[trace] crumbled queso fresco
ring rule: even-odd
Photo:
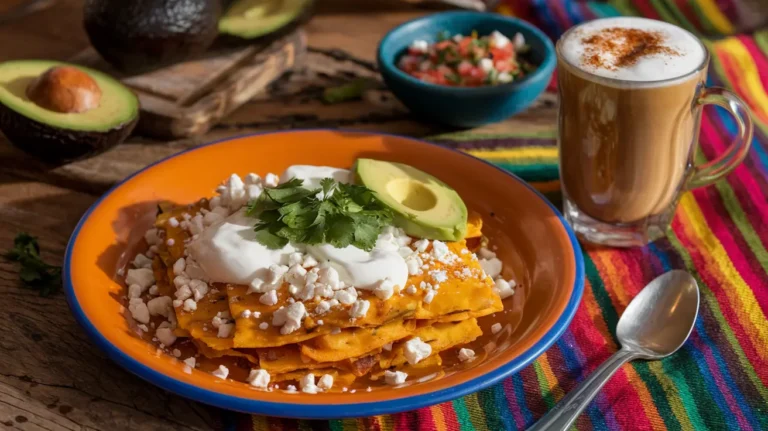
[[[191,255],[187,246],[205,234],[207,229],[238,213],[248,201],[257,198],[265,187],[276,187],[279,183],[278,175],[269,174],[264,178],[249,173],[244,179],[234,174],[216,190],[218,195],[209,200],[209,208],[168,219],[168,225],[189,232],[189,239],[184,242],[185,254],[172,265],[174,292],[172,296],[159,296],[151,261],[163,246],[173,246],[173,240],[164,238],[163,230],[151,228],[143,235],[148,247],[146,252],[137,254],[124,274],[128,309],[141,333],[149,332],[152,322],[161,321],[154,326],[154,340],[163,351],[177,358],[184,373],[191,374],[200,365],[195,356],[183,358],[180,350],[172,347],[176,341],[177,313],[193,313],[206,295],[218,293],[212,286],[213,281]],[[277,289],[285,283],[289,284],[290,304],[273,313],[271,321],[262,321],[257,325],[261,331],[277,326],[281,335],[290,334],[302,327],[306,318],[311,316],[322,326],[322,315],[337,309],[346,309],[351,320],[365,317],[371,310],[370,302],[359,297],[362,289],[344,283],[335,267],[321,263],[316,256],[297,247],[284,264],[270,264],[265,276],[253,279],[248,285],[247,295],[258,295],[259,302],[266,305],[278,304]],[[408,276],[424,275],[424,282],[399,286],[388,277],[364,289],[384,301],[394,296],[423,294],[422,301],[429,305],[439,293],[441,284],[448,281],[448,272],[444,268],[462,259],[440,240],[411,239],[400,228],[388,227],[379,238],[404,258]],[[450,273],[459,279],[491,277],[494,281],[496,292],[504,299],[515,294],[516,282],[501,278],[502,264],[493,251],[483,248],[470,258],[479,260],[482,271],[466,269]],[[316,380],[314,374],[308,372],[298,383],[301,392],[313,394],[331,390],[334,386],[334,377],[327,373]],[[404,354],[409,364],[416,364],[431,355],[431,346],[415,336],[404,344]],[[205,326],[214,329],[218,338],[231,338],[235,330],[235,318],[228,312],[219,312]],[[277,389],[266,369],[251,369],[245,381],[252,387],[263,390]],[[407,383],[408,373],[386,370],[383,379],[388,385],[397,386]],[[210,373],[218,379],[229,379],[230,369],[221,365]],[[476,353],[470,349],[460,348],[458,358],[461,362],[472,361]],[[239,318],[262,320],[261,313],[244,310]],[[298,392],[294,385],[286,385],[285,392]],[[493,327],[493,333],[499,332],[501,325],[497,322]],[[317,303],[310,308],[304,303],[311,300]],[[383,350],[393,349],[390,342]],[[471,253],[464,248],[460,254]],[[332,335],[341,330],[333,328]]]

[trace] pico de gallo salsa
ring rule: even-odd
[[[398,67],[405,72],[423,81],[442,85],[464,87],[476,87],[503,84],[519,80],[535,69],[534,65],[524,57],[531,51],[522,34],[518,33],[511,40],[499,32],[494,30],[490,35],[479,37],[476,31],[469,36],[458,34],[451,36],[445,33],[438,36],[438,41],[432,44],[424,40],[415,40],[408,48],[406,53],[399,59]]]

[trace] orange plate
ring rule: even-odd
[[[519,371],[547,349],[562,335],[575,313],[583,291],[584,267],[581,251],[575,237],[556,209],[522,180],[490,164],[460,152],[405,137],[320,130],[310,130],[246,136],[214,143],[177,154],[139,171],[108,192],[86,212],[73,234],[67,248],[63,277],[70,309],[92,339],[115,361],[137,375],[165,389],[196,400],[224,408],[259,414],[307,418],[332,418],[375,415],[410,410],[456,398],[483,389]],[[516,294],[505,301],[505,312],[480,319],[484,335],[470,345],[479,355],[469,363],[457,364],[449,351],[443,355],[447,367],[445,377],[422,382],[413,381],[400,388],[376,387],[371,392],[310,394],[260,391],[241,382],[221,380],[197,369],[186,375],[179,360],[157,352],[154,346],[138,337],[123,300],[124,288],[116,273],[136,252],[145,230],[153,224],[157,202],[163,199],[185,204],[213,194],[215,188],[232,173],[280,173],[292,164],[310,164],[349,168],[359,156],[410,164],[439,178],[457,190],[470,208],[482,214],[485,232],[504,265],[504,276],[517,280]],[[497,321],[506,326],[494,336],[489,329]]]

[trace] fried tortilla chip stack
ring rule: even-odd
[[[469,217],[468,237],[454,243],[413,239],[409,245],[420,258],[418,272],[409,276],[406,286],[395,286],[392,296],[384,299],[370,291],[347,287],[349,296],[367,301],[367,310],[351,310],[356,305],[347,301],[336,302],[329,308],[328,301],[319,296],[296,301],[296,287],[284,279],[275,291],[276,302],[261,300],[262,294],[250,291],[248,285],[206,283],[205,287],[195,286],[188,292],[178,292],[182,288],[187,289],[190,282],[179,273],[191,278],[198,269],[190,266],[184,247],[193,234],[177,221],[190,221],[190,214],[208,213],[209,201],[203,200],[194,205],[177,207],[161,204],[155,225],[162,242],[158,242],[153,264],[158,292],[176,299],[173,303],[177,324],[174,332],[177,337],[186,338],[195,346],[198,357],[238,359],[241,364],[245,361],[251,369],[269,372],[270,387],[284,388],[289,382],[300,382],[310,374],[318,378],[329,374],[339,390],[363,379],[380,381],[386,372],[400,371],[413,373],[420,369],[439,372],[442,362],[440,352],[469,343],[482,334],[476,318],[503,310],[500,296],[494,289],[494,281],[485,273],[473,251],[479,247],[482,221],[476,213]],[[303,316],[299,326],[286,329],[286,315],[299,307]],[[324,271],[316,262],[305,262],[303,267],[309,274]]]

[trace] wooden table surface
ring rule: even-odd
[[[129,174],[158,159],[205,142],[258,131],[318,127],[346,128],[422,136],[450,131],[440,126],[414,121],[403,107],[384,91],[363,100],[323,106],[318,99],[323,87],[336,85],[360,77],[377,77],[374,58],[376,44],[387,30],[401,22],[430,11],[387,0],[321,0],[313,18],[306,26],[309,48],[308,70],[296,72],[271,86],[268,92],[250,101],[203,137],[167,142],[135,136],[114,150],[94,158],[49,170],[13,148],[0,136],[0,252],[10,247],[17,232],[24,231],[38,237],[46,261],[60,265],[69,235],[83,213],[106,189]],[[121,369],[91,344],[71,315],[62,293],[45,298],[20,287],[17,265],[0,258],[0,424],[9,429],[40,430],[211,429],[218,413],[207,406],[164,392]],[[35,58],[67,60],[89,45],[82,28],[82,0],[58,0],[49,8],[0,25],[0,60]],[[555,121],[555,111],[551,96],[545,96],[533,108],[505,122],[484,127],[483,132],[550,130]],[[1,0],[0,13],[21,0]]]

